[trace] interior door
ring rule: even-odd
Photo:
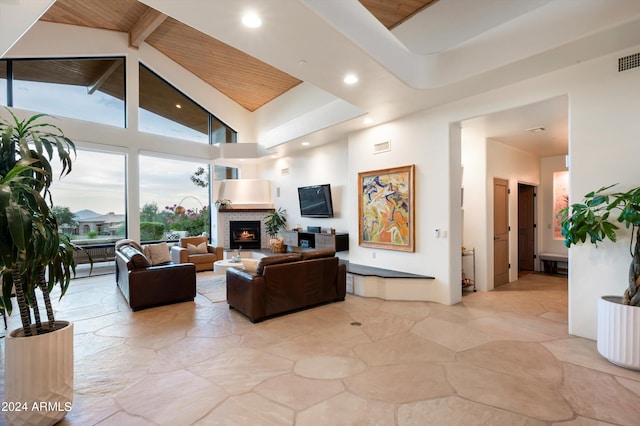
[[[508,215],[509,204],[508,195],[509,197],[508,181],[503,179],[494,178],[494,287],[509,283],[509,213]]]
[[[534,271],[535,242],[535,217],[534,213],[535,187],[524,184],[518,184],[518,265],[519,271]]]

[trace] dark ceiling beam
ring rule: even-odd
[[[138,48],[140,44],[168,18],[168,16],[151,8],[149,8],[141,17],[130,31],[129,34],[129,45],[134,48]]]
[[[103,85],[103,84],[113,73],[121,64],[121,60],[114,60],[112,64],[92,83],[87,86],[87,91],[90,96]]]

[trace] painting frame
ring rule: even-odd
[[[415,252],[415,164],[410,165],[358,173],[358,234],[359,246],[364,247],[411,252]]]

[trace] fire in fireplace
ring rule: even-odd
[[[230,249],[238,249],[240,246],[244,249],[261,249],[261,236],[260,221],[230,221]]]

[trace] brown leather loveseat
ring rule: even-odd
[[[290,253],[264,257],[258,263],[255,272],[232,268],[227,268],[227,301],[231,307],[246,315],[253,323],[275,315],[325,303],[344,300],[346,291],[346,265],[340,263],[333,250],[316,250],[297,253]]]
[[[196,269],[193,263],[179,264],[167,262],[153,266],[149,259],[140,249],[141,248],[137,243],[129,241],[121,241],[116,244],[115,260],[116,266],[116,282],[126,300],[133,311],[150,307],[194,300],[196,293]]]

